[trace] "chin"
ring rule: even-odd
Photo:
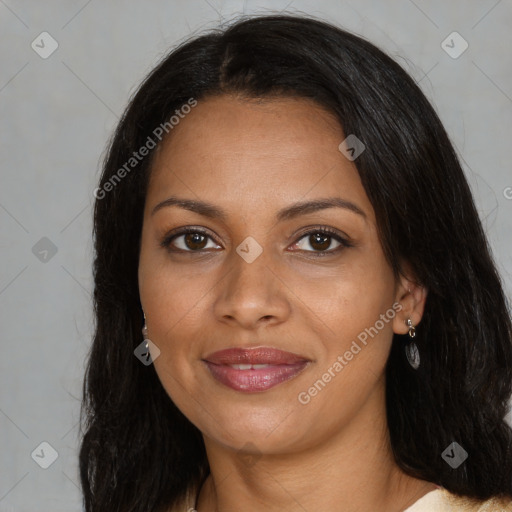
[[[246,410],[227,407],[221,411],[213,411],[213,415],[218,421],[213,421],[209,415],[201,415],[201,421],[196,424],[203,433],[214,441],[236,450],[242,449],[249,442],[255,449],[267,453],[282,453],[284,448],[296,443],[303,437],[297,427],[299,423],[297,418],[293,419],[293,413],[279,407],[259,409],[253,405],[248,404]]]

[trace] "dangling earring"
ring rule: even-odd
[[[148,338],[148,329],[147,329],[145,313],[143,311],[144,321],[144,325],[142,329],[143,340],[144,338],[145,342]]]
[[[160,355],[160,351],[158,347],[149,339],[148,334],[148,329],[147,329],[145,313],[143,311],[144,317],[144,325],[142,329],[142,334],[144,339],[143,342],[138,345],[134,351],[135,356],[146,366],[152,364],[156,358]]]
[[[144,319],[144,325],[142,328],[142,333],[145,344],[145,352],[140,355],[144,357],[145,360],[144,363],[150,364],[151,362],[151,356],[149,346],[148,329],[147,329],[145,313],[143,311]]]
[[[411,339],[405,347],[405,351],[407,359],[412,368],[417,370],[420,365],[420,356],[418,348],[415,342],[412,340],[416,335],[415,327],[409,317],[406,323],[409,328],[408,334]]]

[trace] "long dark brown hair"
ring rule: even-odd
[[[86,512],[162,511],[182,497],[188,487],[201,482],[210,472],[201,434],[175,406],[163,388],[152,365],[144,366],[132,353],[141,342],[142,315],[137,276],[144,203],[152,155],[126,165],[134,155],[176,111],[193,98],[199,102],[214,94],[234,93],[250,98],[281,97],[311,98],[337,116],[345,134],[355,134],[367,147],[355,162],[367,194],[375,211],[381,243],[396,277],[408,262],[419,282],[429,289],[425,312],[415,339],[421,355],[421,367],[416,371],[405,361],[402,336],[395,335],[386,369],[387,417],[395,461],[408,474],[440,485],[454,493],[483,500],[495,496],[512,497],[512,428],[504,421],[512,388],[512,328],[508,304],[460,162],[436,113],[412,78],[392,59],[364,39],[312,17],[281,15],[244,18],[227,27],[190,39],[166,55],[134,94],[111,140],[96,195],[94,215],[94,302],[96,326],[83,388],[80,472]],[[440,455],[454,441],[469,453],[464,463],[454,470]]]

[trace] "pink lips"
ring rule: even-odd
[[[248,392],[263,391],[294,377],[306,367],[310,360],[292,353],[268,347],[258,347],[256,348],[232,348],[219,351],[212,354],[203,359],[213,377],[223,384],[235,390]]]

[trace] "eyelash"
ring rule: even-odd
[[[336,231],[326,226],[320,226],[306,232],[302,233],[296,241],[291,245],[294,245],[304,238],[311,235],[320,233],[334,239],[340,243],[340,246],[334,249],[326,251],[316,251],[302,250],[302,252],[311,253],[316,257],[323,257],[336,254],[342,250],[349,247],[353,247],[353,244],[343,237]],[[160,245],[171,253],[180,253],[199,254],[205,251],[204,249],[195,251],[191,250],[175,249],[171,249],[170,246],[172,241],[180,236],[188,234],[200,234],[209,238],[219,245],[207,231],[202,228],[188,227],[170,233],[165,235]]]

